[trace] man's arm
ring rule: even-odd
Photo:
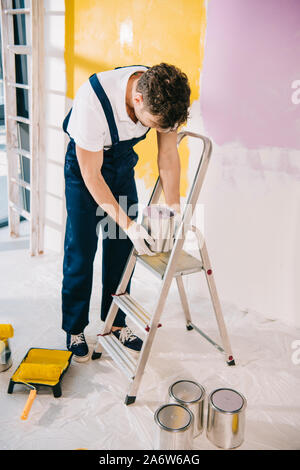
[[[128,228],[132,221],[118,203],[112,193],[109,187],[105,181],[100,171],[103,163],[103,150],[97,152],[93,152],[83,149],[76,145],[76,152],[82,176],[87,188],[99,206],[103,208],[112,219],[116,222],[124,229]]]
[[[180,170],[181,172],[180,160],[177,148],[177,131],[171,131],[173,132],[163,133],[157,132],[158,151],[158,155],[157,159],[160,178],[165,198],[166,204],[174,209],[175,211],[180,212]]]

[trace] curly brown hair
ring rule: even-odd
[[[175,66],[166,63],[162,63],[151,67],[138,79],[136,90],[142,94],[145,105],[148,111],[152,114],[160,117],[159,122],[160,127],[164,129],[173,128],[186,122],[189,115],[190,97],[191,90],[188,81],[187,75]]]

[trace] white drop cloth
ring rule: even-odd
[[[152,450],[156,428],[153,417],[156,409],[167,400],[168,386],[176,380],[185,378],[195,380],[203,385],[208,393],[218,387],[231,387],[244,394],[247,400],[245,443],[239,449],[300,449],[300,365],[292,362],[293,342],[300,339],[300,331],[277,321],[270,321],[261,314],[245,314],[232,305],[222,303],[224,315],[237,365],[233,367],[227,366],[222,355],[195,331],[187,331],[175,282],[172,283],[162,319],[163,327],[158,330],[135,404],[126,407],[124,401],[128,388],[127,379],[105,352],[100,360],[79,364],[73,361],[62,381],[62,398],[54,398],[48,387],[39,391],[27,421],[21,421],[20,416],[28,396],[26,386],[16,385],[13,395],[6,394],[9,379],[30,347],[40,347],[65,349],[65,335],[61,328],[61,301],[62,257],[49,252],[39,257],[31,257],[23,246],[27,239],[9,240],[3,231],[0,237],[0,257],[1,261],[0,280],[0,323],[12,323],[16,335],[10,340],[13,358],[13,367],[0,375],[0,449],[73,449],[82,448],[98,450],[129,449]],[[210,299],[197,296],[196,284],[203,274],[197,272],[188,286],[190,304],[194,323],[219,342]],[[132,295],[150,311],[154,305],[160,282],[141,266],[137,264],[132,285]],[[95,261],[94,281],[90,312],[90,323],[85,331],[91,351],[101,327],[99,316],[101,293],[100,269],[102,253],[98,250]],[[207,440],[205,432],[194,441],[195,449],[217,449]]]

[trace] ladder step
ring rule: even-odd
[[[143,264],[146,268],[150,270],[161,279],[163,279],[167,266],[171,252],[171,251],[167,252],[163,252],[153,256],[143,255],[137,255],[137,260]],[[203,268],[202,262],[197,258],[182,250],[179,256],[176,269],[174,275],[174,277],[193,273],[201,271]]]
[[[30,14],[30,12],[31,12],[29,8],[20,8],[18,9],[8,9],[4,10],[4,13],[7,14],[15,15],[20,14]]]
[[[9,207],[13,210],[18,213],[26,219],[30,221],[31,219],[31,214],[27,211],[26,210],[21,208],[11,201],[9,201]]]
[[[150,316],[140,304],[135,300],[126,292],[119,295],[113,295],[113,302],[119,306],[124,313],[128,315],[137,326],[143,331],[148,331],[151,320]]]
[[[114,335],[110,334],[103,336],[98,336],[98,340],[101,345],[112,358],[119,367],[130,379],[134,378],[136,367],[136,363],[130,355],[130,353],[126,351],[126,349]]]
[[[30,55],[32,51],[31,46],[21,45],[8,45],[7,47],[9,51],[13,52],[14,54],[21,55]]]
[[[28,90],[30,89],[29,85],[19,83],[11,82],[7,82],[7,85],[11,87],[20,88]]]
[[[23,156],[29,159],[33,158],[31,157],[31,153],[23,149],[16,147],[11,147],[9,148],[18,154]]]
[[[18,121],[16,122],[20,122],[31,125],[31,120],[20,116],[13,116],[9,115],[7,118],[11,120]]]
[[[13,183],[21,186],[30,191],[31,191],[31,187],[29,183],[19,178],[19,179],[12,177],[10,179]]]

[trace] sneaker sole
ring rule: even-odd
[[[141,351],[137,351],[130,348],[126,346],[122,343],[121,343],[122,345],[125,349],[127,351],[136,359],[138,359],[140,352]]]
[[[75,361],[80,363],[82,362],[86,362],[90,359],[90,355],[88,354],[84,356],[77,356],[73,354],[73,356],[72,356]]]

